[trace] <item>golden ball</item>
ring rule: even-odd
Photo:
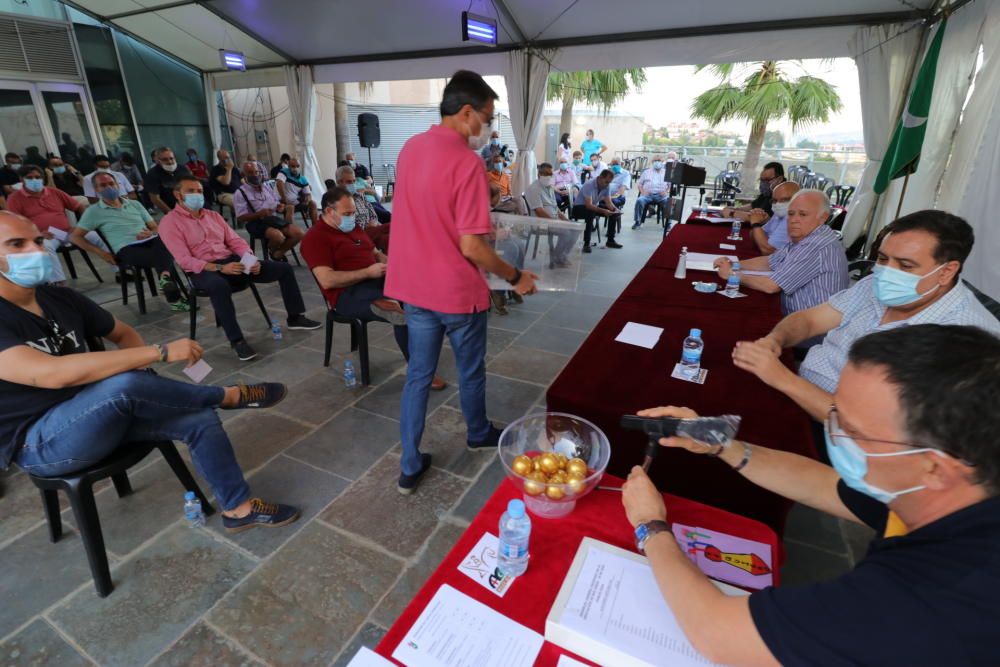
[[[558,464],[560,470],[565,470],[568,462],[568,460],[566,456],[562,454],[556,452],[555,456],[557,460]]]
[[[566,469],[567,473],[574,473],[582,475],[585,479],[588,473],[588,468],[586,462],[578,458],[573,458],[567,462]]]
[[[532,471],[541,471],[541,456],[531,457],[532,465]]]
[[[519,455],[511,462],[511,469],[517,474],[521,476],[525,476],[533,470],[533,465],[530,457],[523,455]]]
[[[542,472],[550,475],[558,471],[559,469],[558,461],[553,453],[545,453],[540,458],[539,466]]]
[[[557,471],[557,472],[549,476],[548,482],[554,484],[565,484],[568,480],[565,472],[561,471]]]
[[[527,479],[524,483],[524,490],[528,495],[535,496],[540,495],[545,489],[545,485],[542,483],[532,479]]]
[[[570,479],[567,484],[567,490],[570,495],[578,495],[584,491],[587,485],[581,480]]]
[[[548,498],[552,500],[560,500],[564,498],[565,494],[564,490],[559,486],[549,485],[545,487],[545,492]]]

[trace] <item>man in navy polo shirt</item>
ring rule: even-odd
[[[802,456],[734,441],[721,448],[682,438],[666,438],[661,444],[717,457],[763,488],[841,518],[869,525],[879,533],[853,571],[824,583],[766,588],[747,597],[728,597],[715,588],[679,548],[668,527],[662,497],[639,467],[634,468],[623,493],[624,506],[665,598],[693,646],[712,661],[733,665],[1000,665],[1000,529],[1000,415],[995,398],[1000,394],[1000,338],[978,327],[928,324],[896,328],[867,335],[853,344],[824,427],[832,467]],[[692,410],[670,407],[640,412],[645,416],[694,417]]]

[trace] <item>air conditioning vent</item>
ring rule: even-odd
[[[0,16],[0,70],[22,74],[80,79],[81,76],[74,53],[70,26],[64,23],[33,20],[14,19]]]

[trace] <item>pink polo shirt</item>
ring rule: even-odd
[[[397,174],[390,239],[391,254],[385,285],[385,294],[409,304],[443,313],[462,314],[485,311],[489,304],[489,290],[482,271],[462,255],[459,242],[462,235],[488,234],[490,230],[488,185],[482,158],[468,147],[467,140],[455,131],[439,124],[407,141],[397,159]]]
[[[249,245],[231,229],[218,212],[202,209],[200,217],[196,217],[188,210],[178,205],[160,221],[158,228],[159,236],[179,266],[185,271],[193,273],[200,273],[207,262],[215,262],[233,255],[242,256],[250,251]]]

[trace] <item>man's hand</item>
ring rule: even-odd
[[[377,262],[366,268],[366,275],[372,279],[379,279],[386,275],[387,264],[382,262]]]
[[[202,358],[203,354],[203,348],[195,341],[187,338],[183,338],[166,344],[167,362],[171,363],[181,361],[186,361],[188,368]]]
[[[388,260],[388,256],[377,248],[374,252],[374,254],[376,261],[383,264],[387,264]]]
[[[634,466],[626,482],[623,486],[622,500],[629,522],[635,527],[653,520],[666,520],[667,515],[663,497],[640,466]]]
[[[765,343],[746,341],[737,342],[732,354],[734,365],[741,369],[752,373],[768,385],[774,387],[783,375],[790,372],[780,361],[780,350],[776,352],[774,346]]]
[[[284,213],[286,206],[284,203],[279,203],[276,209],[278,213]]]
[[[107,263],[113,266],[117,265],[116,259],[113,254],[105,251],[102,251],[99,256]]]
[[[521,278],[513,287],[514,291],[520,295],[529,295],[538,292],[535,283],[539,276],[530,271],[521,271]]]
[[[136,236],[136,240],[142,240],[148,238],[155,233],[151,230],[147,228],[139,232]]]
[[[724,207],[721,212],[721,216],[724,217],[733,217],[734,209],[730,207]]]
[[[243,274],[245,267],[241,262],[230,262],[230,263],[219,265],[219,272],[226,275],[234,275]],[[257,265],[259,266],[259,261]]]
[[[274,210],[270,208],[263,208],[258,211],[260,217],[269,217],[274,214]]]
[[[254,263],[250,269],[250,273],[253,275],[259,275],[262,266],[260,261]]]
[[[756,343],[763,346],[772,351],[775,356],[780,356],[783,350],[781,344],[769,334],[761,338],[757,339]]]
[[[54,236],[51,232],[47,231],[46,231],[42,233],[43,237],[50,240],[54,238]]]
[[[696,454],[706,454],[718,451],[718,445],[710,445],[684,437],[671,436],[671,437],[660,438],[658,442],[662,446],[680,448]],[[642,410],[637,413],[638,416],[655,418],[668,417],[680,419],[694,419],[699,416],[695,411],[684,407],[667,406]]]
[[[726,280],[732,272],[732,261],[727,257],[718,257],[713,262],[713,266],[717,271],[720,278]]]
[[[757,224],[765,222],[770,219],[771,216],[765,211],[763,209],[755,208],[750,211],[749,216],[749,222],[752,224]]]

